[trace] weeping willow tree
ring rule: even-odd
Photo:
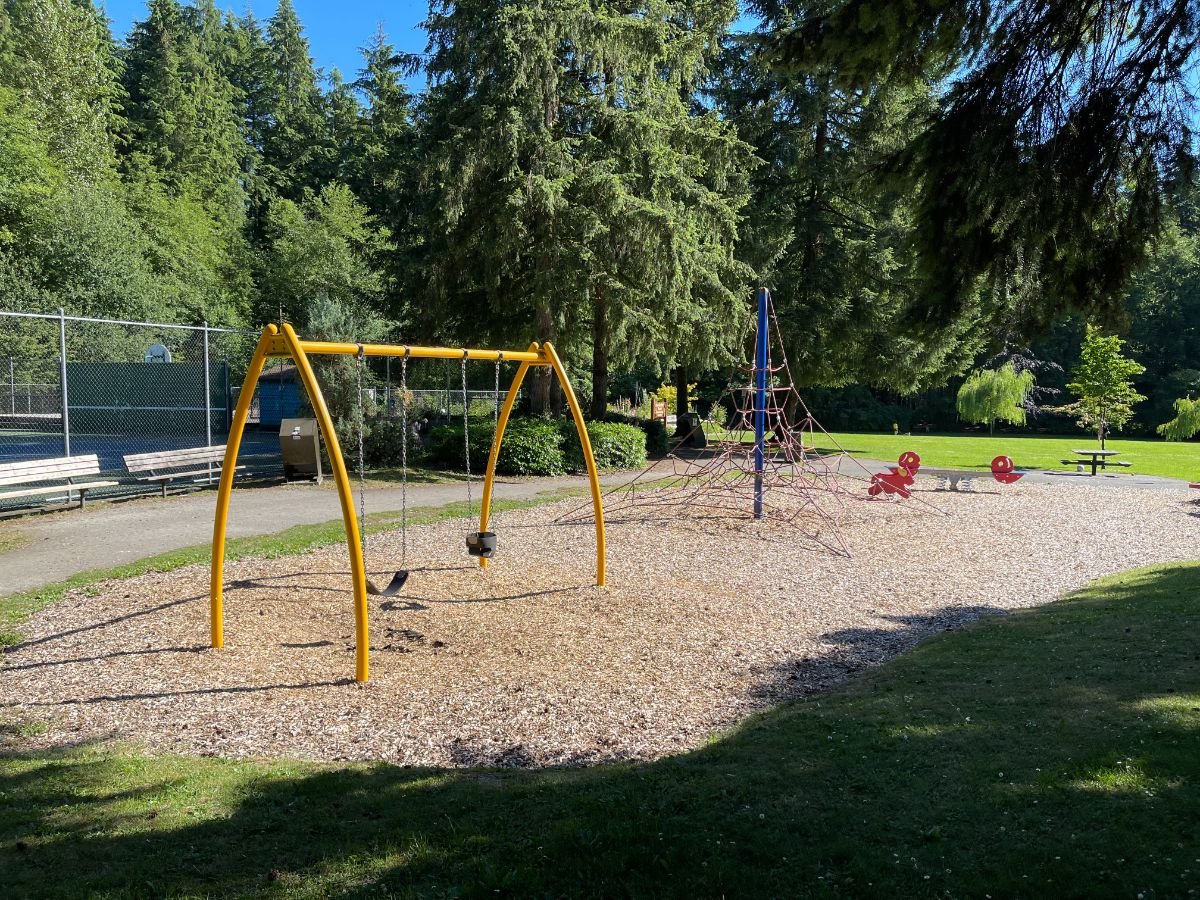
[[[957,409],[960,416],[967,421],[978,424],[987,424],[990,432],[994,431],[994,422],[1003,421],[1015,425],[1024,425],[1026,421],[1026,402],[1035,385],[1034,375],[1029,371],[1018,372],[1010,361],[997,370],[983,370],[973,373],[960,388],[957,398]]]
[[[1176,414],[1175,418],[1159,426],[1156,430],[1169,441],[1180,441],[1189,439],[1200,431],[1200,399],[1182,398],[1175,402],[1174,407]]]

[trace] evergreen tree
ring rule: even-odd
[[[727,352],[744,307],[737,300],[746,273],[733,261],[732,248],[750,154],[726,124],[689,103],[708,49],[735,11],[733,4],[650,2],[627,4],[550,0],[518,5],[488,0],[434,3],[429,19],[431,89],[421,111],[426,130],[426,173],[427,295],[449,326],[516,339],[527,335],[593,349],[593,412],[603,412],[608,365],[654,350],[663,360],[711,365]],[[548,403],[548,379],[533,392],[541,409]]]
[[[346,162],[348,183],[375,218],[390,231],[396,246],[385,263],[394,291],[390,304],[392,316],[399,317],[404,312],[399,298],[414,292],[414,271],[420,242],[415,230],[417,210],[418,134],[414,118],[414,100],[404,80],[416,70],[417,59],[397,52],[380,29],[363,52],[364,64],[354,85],[365,105],[354,151]]]
[[[137,157],[144,157],[163,182],[179,195],[191,191],[225,213],[237,217],[245,142],[241,132],[234,86],[227,76],[226,43],[219,15],[211,0],[202,0],[198,6],[182,8],[176,0],[150,0],[148,20],[136,24],[128,40],[125,77],[128,100],[130,170],[144,177],[146,165]]]
[[[1151,254],[1148,264],[1135,278],[1124,304],[1130,350],[1147,369],[1138,379],[1139,389],[1149,397],[1138,418],[1147,423],[1161,422],[1172,415],[1172,400],[1200,392],[1200,218],[1200,187],[1194,187],[1177,207],[1160,243]]]
[[[794,378],[801,385],[838,386],[853,382],[874,384],[908,395],[969,366],[989,336],[977,326],[987,297],[978,294],[957,317],[944,319],[937,333],[918,336],[902,326],[906,312],[920,301],[921,285],[908,237],[913,225],[913,193],[878,177],[884,162],[911,137],[911,119],[934,108],[936,86],[926,81],[846,90],[827,66],[797,76],[765,65],[763,33],[729,41],[714,94],[721,108],[765,162],[752,176],[753,198],[744,217],[739,253],[771,288]],[[764,24],[764,35],[781,25],[773,17]]]
[[[318,81],[301,23],[290,0],[280,0],[274,14],[266,24],[266,80],[263,92],[263,107],[259,113],[265,126],[262,135],[263,177],[272,193],[298,201],[306,190],[319,190],[321,186],[318,160],[324,129],[322,102]]]
[[[224,21],[224,37],[227,76],[234,89],[235,108],[245,146],[242,158],[242,183],[246,195],[247,213],[252,241],[262,240],[271,191],[264,165],[264,149],[271,123],[270,108],[271,63],[269,49],[261,26],[251,14],[240,18],[226,17]]]
[[[321,105],[324,123],[321,139],[314,162],[314,175],[321,184],[337,181],[349,184],[359,169],[366,129],[363,117],[363,110],[354,86],[344,81],[339,70],[333,69],[326,80],[328,88],[321,94]]]
[[[1165,223],[1163,198],[1195,168],[1195,96],[1189,79],[1200,56],[1200,7],[1192,0],[953,0],[915,0],[900,5],[888,0],[834,0],[830,2],[756,2],[760,8],[785,10],[771,47],[775,61],[790,72],[831,71],[846,90],[946,79],[935,114],[926,117],[896,159],[895,168],[918,190],[915,243],[926,287],[911,320],[931,331],[971,305],[981,277],[1000,289],[1015,272],[1036,276],[1041,286],[1036,302],[1020,310],[1026,328],[1049,322],[1067,309],[1111,309]]]

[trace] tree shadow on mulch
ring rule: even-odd
[[[407,769],[378,763],[342,766],[133,757],[102,748],[0,755],[0,881],[11,896],[157,895],[450,896],[1081,896],[1180,895],[1196,884],[1193,850],[1200,839],[1200,657],[1196,644],[1200,566],[1151,570],[1091,588],[1071,600],[958,628],[962,609],[901,622],[905,639],[943,635],[831,692],[773,707],[700,750],[651,763],[533,771]],[[869,661],[880,635],[870,629],[836,633],[837,650]],[[522,765],[521,748],[507,748],[493,764]]]

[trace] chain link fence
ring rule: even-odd
[[[125,470],[125,455],[224,445],[240,387],[258,337],[257,333],[221,328],[0,311],[0,378],[7,377],[0,389],[0,464],[96,454],[103,477],[121,484],[96,495],[107,496],[160,490],[156,484],[139,481]],[[278,439],[279,419],[298,413],[299,393],[281,361],[272,361],[257,391],[239,459],[252,471],[273,474],[282,471]],[[0,490],[0,510],[28,500],[5,501]]]
[[[244,375],[260,334],[224,328],[5,311],[0,312],[0,450],[0,465],[96,454],[102,479],[120,484],[89,493],[89,498],[159,492],[160,484],[129,473],[125,459],[128,455],[225,445]],[[463,373],[458,362],[375,358],[364,361],[362,406],[358,406],[354,360],[329,361],[318,368],[326,399],[338,420],[353,424],[365,412],[367,431],[400,416],[405,405],[417,437],[436,424],[460,424],[464,407]],[[278,433],[283,419],[312,416],[295,364],[288,359],[268,359],[255,391],[238,461],[252,475],[279,476],[284,472]],[[505,399],[513,365],[468,367],[467,414],[477,420],[491,420]],[[6,496],[0,488],[0,512],[37,501]]]

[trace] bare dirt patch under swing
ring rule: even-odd
[[[410,529],[408,564],[415,570],[402,596],[371,604],[372,678],[366,685],[353,683],[353,618],[344,545],[279,560],[244,560],[227,566],[226,648],[208,650],[208,568],[198,566],[80,589],[35,616],[0,664],[0,717],[49,722],[36,746],[116,737],[157,751],[220,755],[386,760],[401,764],[535,766],[653,758],[689,749],[761,706],[824,689],[863,667],[877,665],[931,635],[991,613],[1047,602],[1099,576],[1136,566],[1195,558],[1200,523],[1186,493],[1020,485],[975,493],[918,493],[951,514],[947,517],[914,503],[852,503],[842,529],[851,558],[799,548],[782,525],[693,521],[616,523],[609,528],[609,586],[595,589],[592,527],[551,523],[574,502],[501,514],[499,556],[482,571],[463,551],[464,519]],[[373,538],[367,565],[376,572],[399,561],[399,534]]]

